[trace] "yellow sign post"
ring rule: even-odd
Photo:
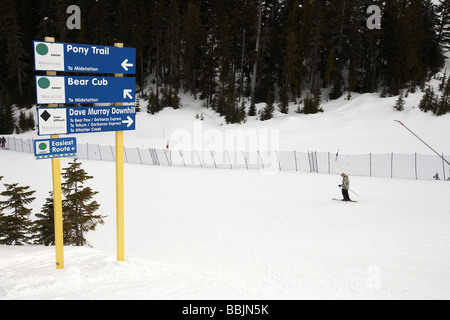
[[[52,169],[53,191],[54,220],[55,243],[56,253],[56,269],[64,269],[64,252],[63,229],[62,204],[61,175],[61,167],[59,158],[52,158]],[[55,39],[52,37],[46,37],[44,41],[51,42],[55,42]],[[51,71],[47,71],[47,76],[55,76],[57,72]],[[54,139],[59,138],[59,135],[51,135],[51,138]],[[58,104],[50,104],[49,107],[58,107]]]
[[[116,165],[116,213],[117,235],[117,261],[122,261],[123,263],[125,259],[124,256],[124,140],[124,136],[123,131],[115,131],[115,143]],[[123,43],[115,43],[115,47],[123,48]],[[123,77],[123,74],[115,74],[115,77]],[[123,106],[123,103],[115,103],[115,106]]]
[[[116,164],[116,208],[117,230],[117,261],[125,261],[124,252],[124,140],[123,128],[119,128],[123,131],[115,131],[115,138]],[[52,173],[53,191],[55,242],[56,252],[56,265],[57,269],[64,269],[64,253],[63,224],[62,201],[61,170],[60,158],[52,158]],[[133,72],[129,68],[133,67],[135,58],[135,51],[131,48],[124,49],[122,43],[116,43],[114,46],[121,49],[116,50],[123,52],[132,50],[134,53],[134,58],[127,53],[127,58],[122,61],[123,55],[117,55],[119,60],[119,64],[115,63],[114,71],[119,72],[123,70],[126,72]],[[134,89],[125,88],[123,91],[125,99],[126,95],[131,99],[130,92],[134,92]],[[49,50],[38,50],[37,53],[42,56],[46,56]],[[56,76],[56,71],[46,71],[47,76]],[[46,37],[45,42],[55,42],[54,37]],[[123,73],[115,73],[116,78],[123,78]],[[57,140],[60,135],[54,134],[50,137]],[[59,104],[49,104],[49,107],[57,108]],[[123,106],[124,103],[116,102],[114,106]],[[60,101],[51,99],[47,102],[55,102]],[[49,70],[66,70],[52,68]],[[127,101],[129,100],[118,100],[115,101]],[[47,45],[42,45],[47,49]],[[58,134],[62,131],[56,131]],[[128,127],[131,125],[130,121]]]

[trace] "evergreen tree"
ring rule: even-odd
[[[156,93],[155,93],[152,88],[148,99],[147,112],[151,114],[154,114],[160,112],[162,109],[161,105],[160,100]]]
[[[1,101],[2,99],[1,94],[4,93],[6,94],[5,90],[0,90],[0,134],[12,134],[14,131],[14,126],[15,128],[12,110],[11,106]]]
[[[167,80],[166,82],[169,86],[169,92],[171,97],[176,95],[180,86],[180,64],[181,42],[180,35],[182,19],[177,2],[176,0],[170,0],[167,10],[167,15],[168,23],[165,40],[166,46],[165,45],[166,51],[165,56],[167,60]],[[171,107],[179,108],[174,103]]]
[[[2,16],[0,26],[0,33],[6,41],[6,50],[5,63],[4,67],[8,70],[7,77],[9,81],[3,85],[8,85],[10,93],[16,104],[17,103],[23,101],[24,95],[24,85],[28,78],[27,70],[30,66],[27,62],[28,55],[24,45],[24,35],[21,28],[18,11],[17,2],[12,0],[4,0],[0,2],[0,11],[2,12]]]
[[[229,103],[227,107],[228,107],[227,114],[226,112],[225,119],[228,124],[238,123],[236,124],[238,124],[246,122],[246,116],[245,103],[243,100],[240,107],[236,102],[234,103]]]
[[[183,40],[182,44],[183,50],[183,65],[184,85],[184,89],[191,92],[195,98],[198,91],[198,83],[197,78],[200,68],[202,48],[204,44],[206,31],[200,16],[200,8],[196,2],[190,1],[188,3],[187,9],[183,17],[183,34],[182,32]]]
[[[24,111],[22,110],[21,109],[19,116],[18,127],[19,125],[20,132],[27,132],[29,130],[27,117]]]
[[[399,92],[404,82],[403,69],[404,71],[404,60],[405,45],[404,41],[408,39],[404,35],[404,25],[405,23],[403,13],[404,8],[406,8],[406,0],[402,0],[398,1],[387,1],[383,11],[382,30],[390,30],[383,33],[381,44],[382,55],[384,60],[383,69],[382,71],[385,85],[388,89],[388,92],[393,95],[397,95]]]
[[[438,116],[443,115],[449,112],[450,112],[450,80],[449,78],[445,87],[442,95],[437,104],[437,108],[434,112],[434,114]]]
[[[53,198],[53,194],[51,191],[49,196],[46,200],[45,204],[41,207],[41,213],[37,213],[36,216],[38,218],[34,223],[35,227],[34,228],[36,234],[35,243],[40,244],[47,246],[55,244],[54,223],[54,213]],[[67,231],[64,227],[64,231],[67,232]]]
[[[444,72],[444,74],[439,85],[439,90],[442,91],[444,90],[447,80],[446,72]]]
[[[302,113],[307,114],[315,114],[319,112],[323,112],[323,110],[320,106],[320,99],[318,95],[311,96],[309,93],[305,98],[304,101],[304,108],[302,109]]]
[[[72,245],[81,246],[85,245],[86,241],[84,234],[91,230],[95,230],[96,226],[104,223],[102,215],[96,215],[95,212],[99,209],[100,205],[91,199],[98,193],[94,191],[89,187],[82,187],[87,180],[94,178],[88,175],[81,167],[81,163],[74,159],[74,161],[69,163],[69,167],[63,169],[62,177],[65,181],[62,185],[62,192],[65,197],[63,204],[63,213],[65,222],[68,226],[68,234],[66,235],[65,242]]]
[[[398,111],[402,111],[404,110],[405,102],[403,96],[403,89],[400,93],[400,94],[397,100],[396,101],[394,108]]]
[[[307,75],[307,70],[304,64],[306,57],[306,34],[305,27],[302,28],[310,17],[302,15],[302,9],[300,8],[298,0],[293,3],[288,19],[288,22],[286,34],[286,45],[283,69],[283,87],[288,88],[289,92],[291,92],[293,96],[297,97],[301,95],[301,86],[303,78]]]
[[[429,86],[426,89],[424,94],[419,104],[419,106],[420,110],[426,112],[431,111],[434,113],[437,107],[437,97],[435,94],[433,87]]]
[[[289,110],[289,103],[287,91],[284,87],[281,89],[280,96],[280,101],[278,105],[279,110],[281,113],[288,114]]]
[[[251,99],[250,104],[249,110],[248,112],[248,116],[256,116],[256,108],[255,104],[254,99]]]
[[[434,5],[432,0],[338,0],[334,1],[316,0],[152,0],[78,0],[82,13],[82,30],[70,30],[66,27],[68,0],[48,1],[2,0],[0,4],[0,74],[0,133],[12,133],[18,119],[13,119],[12,105],[30,104],[35,99],[32,40],[42,40],[46,36],[54,36],[58,42],[87,43],[105,45],[122,42],[127,46],[136,48],[137,84],[142,91],[151,80],[158,100],[176,108],[179,89],[206,100],[205,106],[217,108],[220,95],[226,95],[228,110],[237,110],[234,99],[238,95],[251,97],[250,116],[255,114],[254,103],[263,102],[267,91],[280,92],[279,101],[285,99],[283,89],[288,99],[301,97],[306,88],[311,92],[321,88],[328,88],[329,98],[336,98],[345,92],[377,92],[381,85],[388,95],[398,95],[402,89],[420,87],[442,67],[444,61],[443,50],[450,48],[450,0],[439,0],[439,5]],[[378,5],[382,12],[382,29],[369,31],[366,26],[368,5]],[[156,112],[162,107],[150,102],[149,111]],[[161,88],[166,88],[162,98]]]
[[[438,42],[446,51],[450,51],[450,1],[446,0],[439,0],[439,4],[437,8],[437,12],[439,13],[437,26]]]
[[[261,111],[260,120],[263,121],[272,119],[274,110],[273,98],[273,94],[269,91],[267,95],[266,101],[267,101],[265,106]]]
[[[31,233],[32,231],[32,221],[30,220],[30,216],[32,209],[26,208],[25,206],[31,203],[36,199],[32,196],[36,191],[28,191],[29,186],[23,187],[17,183],[15,184],[5,184],[6,190],[0,193],[1,196],[6,197],[6,200],[0,202],[0,212],[3,211],[8,210],[9,212],[0,217],[0,230],[2,231],[0,235],[0,244],[13,245],[18,245],[31,244],[33,236]]]

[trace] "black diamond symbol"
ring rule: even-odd
[[[49,112],[48,111],[44,111],[41,115],[41,118],[46,122],[51,116]]]

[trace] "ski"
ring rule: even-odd
[[[346,202],[352,202],[356,203],[359,201],[353,200],[345,201],[342,199],[333,198],[331,199],[335,201]]]

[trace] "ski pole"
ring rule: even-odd
[[[357,193],[350,189],[347,189],[350,191],[354,194],[358,196],[359,197],[361,196],[357,194]],[[340,187],[341,189],[343,188],[341,187]]]

